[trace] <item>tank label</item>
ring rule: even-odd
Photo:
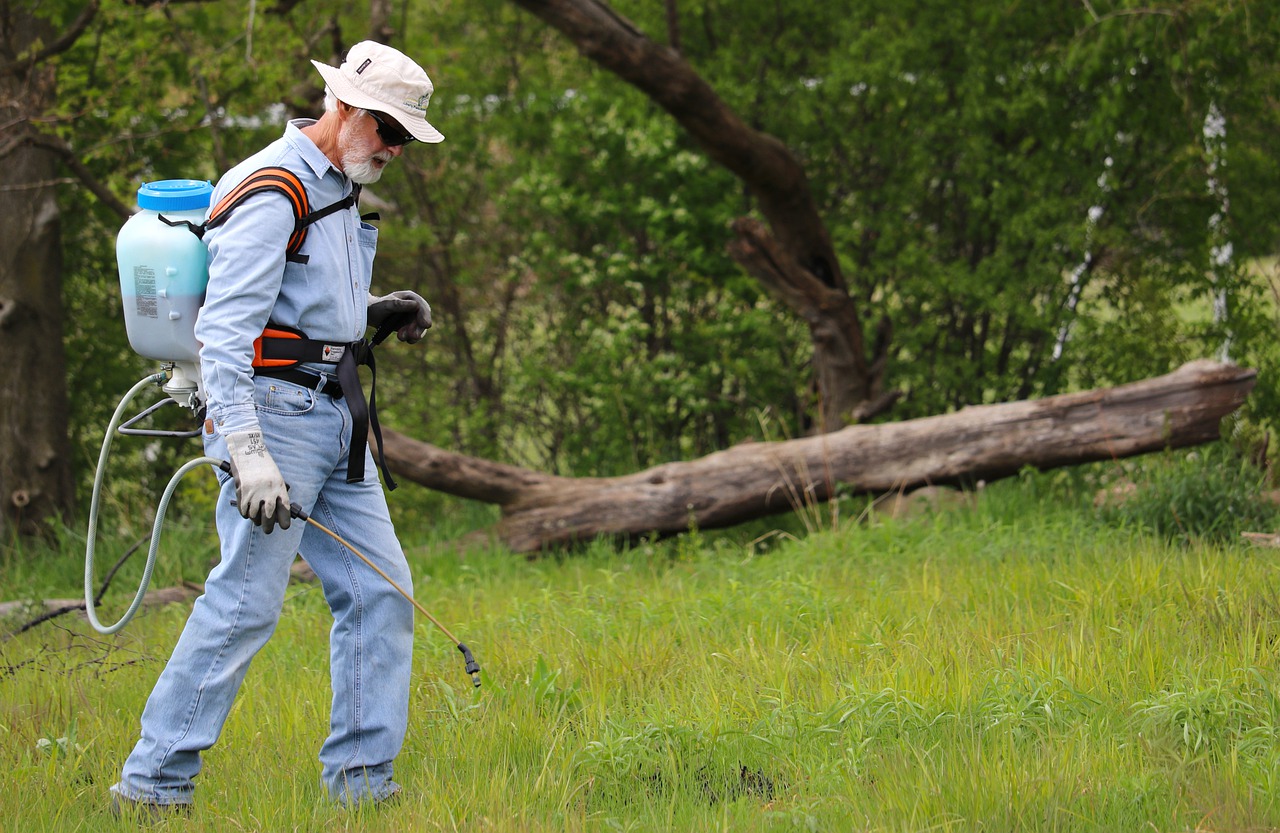
[[[157,292],[156,287],[156,274],[153,268],[143,265],[134,267],[134,286],[136,294],[136,311],[139,316],[158,318]]]

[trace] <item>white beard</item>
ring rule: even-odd
[[[344,173],[355,183],[363,185],[375,183],[381,176],[383,168],[375,166],[372,156],[359,161],[354,160],[355,153],[346,153],[342,158]]]
[[[349,148],[342,153],[340,157],[345,175],[355,183],[363,185],[372,184],[378,180],[391,157],[383,152],[366,156],[352,147],[352,133],[356,126],[354,121],[349,121],[343,127],[339,135],[339,144]],[[385,163],[380,167],[374,163],[375,158]]]

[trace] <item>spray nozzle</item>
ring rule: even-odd
[[[463,643],[458,642],[457,645],[458,650],[463,654],[465,662],[465,670],[471,677],[474,687],[478,688],[481,686],[480,673],[481,669],[478,663],[473,656],[469,648]]]

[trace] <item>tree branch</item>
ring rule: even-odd
[[[90,0],[89,4],[84,8],[64,34],[42,49],[33,48],[27,53],[0,67],[0,76],[16,76],[28,72],[36,65],[49,58],[66,51],[73,45],[88,27],[99,10],[100,0]]]
[[[129,206],[119,200],[110,189],[95,176],[79,159],[72,148],[62,138],[31,128],[25,134],[25,142],[51,151],[70,169],[84,186],[98,198],[100,202],[123,220],[127,220],[134,212]]]
[[[845,424],[855,408],[878,394],[883,380],[868,373],[885,364],[865,355],[864,335],[857,301],[851,295],[803,167],[782,141],[745,123],[675,49],[651,40],[601,0],[511,0],[565,34],[585,56],[631,84],[672,115],[708,156],[729,170],[746,185],[769,226],[778,251],[788,259],[784,280],[767,284],[810,325],[814,348],[814,368],[822,398],[821,431],[834,430]],[[826,294],[822,303],[812,303],[819,294]]]
[[[418,441],[383,427],[383,449],[391,469],[401,477],[432,489],[461,497],[502,505],[514,502],[531,489],[550,487],[559,482],[569,482],[573,480],[444,450],[430,444]]]
[[[25,623],[11,634],[15,636],[68,612],[86,609],[86,604],[82,599],[74,602],[54,606],[43,614]],[[116,574],[128,559],[151,539],[150,532],[128,549],[117,561],[105,576],[99,590],[93,600],[95,606],[100,605],[104,596]]]
[[[868,361],[855,306],[844,291],[829,286],[802,265],[772,237],[760,221],[747,217],[733,222],[735,237],[728,245],[730,256],[803,319],[808,324],[815,349],[814,369],[822,395],[820,406],[820,430],[829,431],[887,410],[899,396],[881,396],[888,349],[887,331],[882,328],[876,346],[877,355]]]
[[[584,55],[628,82],[670,113],[713,159],[722,164],[747,184],[782,246],[793,252],[799,262],[833,287],[844,288],[844,279],[803,168],[780,139],[749,127],[675,49],[653,41],[600,0],[512,0],[566,35]]]

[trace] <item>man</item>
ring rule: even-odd
[[[222,553],[143,712],[140,738],[112,789],[115,808],[156,813],[189,809],[202,753],[216,741],[250,662],[277,626],[294,554],[301,552],[318,575],[334,618],[331,634],[332,711],[329,736],[320,750],[321,780],[334,800],[347,804],[383,801],[399,793],[392,768],[406,732],[413,625],[413,607],[389,583],[321,531],[304,523],[290,524],[291,501],[348,541],[411,593],[411,579],[361,427],[363,399],[353,365],[347,380],[340,380],[341,366],[313,355],[292,367],[264,366],[255,343],[267,327],[298,332],[329,353],[358,352],[366,327],[392,321],[402,341],[417,342],[432,323],[425,300],[406,290],[376,299],[369,292],[378,230],[362,221],[352,199],[360,185],[374,183],[411,140],[436,144],[444,138],[424,117],[434,86],[421,67],[395,49],[368,40],[353,46],[339,68],[313,61],[326,84],[325,112],[319,120],[292,120],[280,139],[226,173],[213,193],[213,214],[224,197],[262,168],[282,169],[302,184],[311,205],[335,209],[315,212],[300,250],[287,252],[299,209],[279,190],[256,191],[209,225],[210,281],[196,328],[207,407],[204,438],[207,455],[230,462],[230,472],[218,472],[222,486],[215,515]]]

